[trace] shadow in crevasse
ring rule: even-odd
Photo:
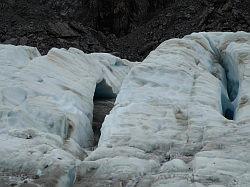
[[[92,126],[94,134],[94,146],[97,146],[98,144],[99,139],[101,135],[101,128],[105,118],[110,112],[114,106],[115,98],[116,98],[116,94],[114,94],[111,87],[107,85],[105,80],[102,81],[96,85],[96,88],[93,100],[94,103],[93,116]]]
[[[222,66],[224,70],[225,76],[224,81],[222,81],[223,86],[222,88],[221,97],[221,101],[222,109],[224,117],[230,120],[234,120],[235,112],[236,109],[238,104],[239,81],[239,76],[237,63],[233,61],[233,59],[228,55],[226,54],[222,57],[221,58],[220,63]]]

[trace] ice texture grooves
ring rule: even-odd
[[[149,186],[158,187],[166,186],[171,187],[206,187],[229,187],[233,186],[244,187],[250,185],[250,125],[250,107],[249,103],[250,91],[250,34],[243,32],[236,33],[196,33],[186,36],[182,39],[172,39],[164,42],[155,50],[140,64],[132,68],[124,80],[112,111],[106,118],[103,124],[98,148],[89,155],[78,167],[78,179],[83,179],[76,183],[76,186],[86,185],[93,186],[105,186],[112,185],[145,187]],[[234,115],[226,114],[227,109],[233,110]],[[226,119],[227,115],[235,120]]]
[[[52,48],[47,55],[41,56],[36,48],[22,46],[0,45],[0,153],[0,187],[7,176],[18,179],[14,183],[20,183],[19,177],[35,181],[43,186],[72,186],[76,177],[76,165],[88,155],[84,149],[93,146],[94,137],[92,127],[93,99],[97,84],[102,83],[102,87],[99,92],[117,94],[120,88],[124,76],[129,72],[130,68],[133,64],[126,60],[107,54],[86,54],[79,50],[71,48],[69,50]]]
[[[38,184],[42,186],[81,186],[174,187],[245,187],[250,185],[250,67],[250,33],[241,32],[233,33],[192,33],[181,39],[172,39],[164,42],[141,63],[133,63],[108,54],[88,54],[76,49],[51,49],[47,55],[41,56],[35,47],[0,45],[0,187],[3,181],[13,180],[19,184],[25,181],[31,185]],[[114,107],[103,123],[98,147],[93,151],[89,147],[93,146],[92,118],[93,114],[93,99],[113,98],[117,95]],[[100,113],[96,116],[98,129],[104,116]],[[112,101],[102,111],[113,107]],[[96,103],[99,107],[104,103]]]

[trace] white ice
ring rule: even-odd
[[[142,63],[132,63],[107,54],[86,54],[79,50],[72,48],[68,50],[62,49],[52,49],[46,56],[41,56],[36,48],[6,45],[0,45],[0,172],[14,175],[25,174],[32,177],[36,174],[40,176],[40,180],[46,179],[45,184],[51,183],[58,186],[69,186],[77,179],[81,179],[74,186],[128,186],[145,187],[150,186],[159,187],[163,186],[174,187],[247,187],[250,183],[250,112],[250,78],[250,33],[238,32],[236,33],[194,33],[181,39],[173,39],[163,42],[158,48],[151,52]],[[98,97],[113,97],[118,94],[114,108],[104,121],[98,146],[94,151],[86,152],[84,148],[92,146],[93,134],[91,125],[94,93]]]
[[[117,94],[120,88],[123,79],[133,65],[131,62],[119,58],[108,54],[86,54],[79,50],[72,48],[68,50],[64,49],[51,49],[47,55],[41,56],[36,48],[22,46],[0,45],[0,148],[0,172],[14,176],[22,174],[31,178],[38,174],[45,179],[45,185],[56,185],[48,183],[56,183],[60,186],[73,184],[75,179],[76,171],[75,167],[77,162],[84,159],[86,155],[83,148],[87,148],[93,146],[92,116],[93,109],[93,99],[97,83],[104,81],[106,86],[111,94]]]
[[[250,106],[249,102],[250,94],[250,81],[249,77],[250,63],[250,34],[243,32],[235,33],[196,33],[186,36],[182,39],[172,39],[164,42],[155,50],[140,64],[132,68],[123,83],[114,108],[106,118],[102,127],[102,133],[98,148],[89,155],[79,166],[79,172],[82,177],[91,175],[84,168],[89,167],[89,163],[96,166],[91,170],[92,183],[82,182],[82,184],[89,184],[97,186],[105,181],[107,185],[112,183],[107,180],[118,181],[126,181],[127,185],[140,187],[151,186],[186,187],[221,186],[232,186],[245,187],[250,184],[250,125]],[[225,118],[223,115],[230,117],[228,113],[229,108],[233,112],[232,116],[234,120]],[[120,164],[114,164],[119,158]]]

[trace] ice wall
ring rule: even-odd
[[[238,186],[243,187],[249,184],[250,169],[249,148],[250,142],[249,129],[250,117],[248,100],[250,92],[249,88],[248,72],[250,65],[250,34],[243,32],[235,33],[195,33],[187,36],[182,39],[172,39],[164,42],[139,65],[133,67],[124,81],[114,107],[110,114],[106,118],[102,127],[102,132],[98,148],[89,155],[77,168],[81,179],[75,186],[87,185],[94,186],[120,184],[126,186],[134,186],[143,187],[147,186],[190,187]]]
[[[86,54],[79,50],[72,48],[68,50],[52,48],[47,55],[41,56],[36,48],[20,46],[4,45],[0,45],[0,153],[0,186],[1,184],[1,177],[5,176],[17,177],[21,175],[31,179],[38,179],[38,183],[47,186],[69,186],[73,184],[76,176],[76,163],[84,159],[87,155],[83,148],[90,148],[93,144],[92,115],[93,109],[93,99],[96,88],[99,82],[105,82],[104,87],[100,90],[114,95],[118,93],[123,79],[130,69],[132,65],[129,61],[120,59],[108,54]],[[105,90],[106,86],[111,89]]]
[[[137,64],[106,54],[86,54],[79,50],[72,48],[68,50],[62,49],[52,49],[46,56],[41,56],[36,48],[20,46],[0,45],[0,173],[0,181],[9,177],[20,178],[26,177],[29,183],[34,183],[46,186],[81,186],[129,186],[144,187],[151,186],[216,187],[230,186],[244,187],[250,185],[249,133],[250,107],[249,103],[250,93],[249,67],[250,61],[250,34],[243,32],[235,33],[195,33],[180,39],[172,39],[164,42],[141,63]],[[105,119],[97,149],[92,152],[84,148],[92,147],[93,135],[91,124],[93,113],[93,98],[113,98],[118,94],[113,110]]]

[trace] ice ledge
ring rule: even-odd
[[[174,39],[164,42],[141,63],[135,66],[131,63],[108,54],[86,54],[79,50],[72,48],[68,50],[62,49],[53,49],[45,56],[41,56],[35,48],[18,46],[0,45],[0,161],[0,171],[5,175],[10,175],[18,178],[20,174],[26,176],[28,180],[47,186],[70,186],[77,179],[76,186],[101,186],[106,185],[149,186],[238,186],[242,187],[249,184],[250,169],[249,150],[249,130],[250,67],[250,33],[238,32],[236,33],[196,33],[186,36],[182,39]],[[91,146],[93,137],[91,126],[93,103],[93,98],[96,91],[96,96],[112,97],[119,92],[114,108],[105,120],[98,148],[92,152],[87,152],[82,148]],[[225,118],[227,109],[234,110],[233,120]],[[100,89],[96,89],[96,84]]]
[[[126,186],[134,186],[138,187],[151,186],[157,187],[164,186],[206,187],[219,186],[247,186],[250,182],[248,177],[250,172],[249,145],[250,145],[249,132],[250,115],[249,111],[250,83],[249,75],[250,65],[250,33],[239,32],[235,33],[196,33],[186,36],[182,39],[172,39],[164,42],[145,59],[142,63],[132,68],[124,80],[116,101],[115,106],[104,122],[98,148],[89,155],[78,167],[81,181],[75,186],[88,185],[97,186],[102,184],[111,185],[117,181]],[[227,110],[232,110],[234,114],[228,114]],[[140,159],[135,163],[129,161]]]
[[[76,176],[76,163],[85,158],[86,154],[83,148],[87,148],[93,145],[92,115],[93,109],[93,99],[97,83],[104,82],[103,87],[97,91],[115,95],[118,93],[123,79],[133,65],[133,63],[108,54],[92,53],[94,54],[86,54],[79,50],[71,48],[69,50],[52,48],[47,55],[41,56],[36,48],[24,46],[0,45],[0,153],[0,170],[1,174],[0,179],[0,184],[4,175],[18,178],[21,174],[29,179],[39,178],[37,182],[46,186],[50,185],[69,186],[73,184]]]

